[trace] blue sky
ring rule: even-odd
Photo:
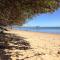
[[[30,26],[28,27],[32,26],[36,26],[45,27],[60,27],[60,9],[56,10],[56,11],[52,13],[42,14],[37,15],[32,17],[33,18],[28,20],[31,20],[29,22],[24,24],[23,26]]]

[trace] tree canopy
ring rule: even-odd
[[[31,17],[36,14],[40,13],[41,14],[42,13],[53,12],[60,7],[60,0],[0,0],[0,25],[5,25],[18,24],[23,25],[21,24],[25,23],[26,19]]]

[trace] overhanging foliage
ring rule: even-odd
[[[8,21],[8,24],[6,24],[7,25],[10,24],[8,25],[12,24],[17,24],[18,22],[21,26],[24,22],[25,24],[26,18],[29,18],[36,14],[41,13],[39,14],[43,13],[52,12],[59,8],[60,6],[60,0],[0,0],[0,20],[3,20],[4,23],[5,23],[4,20],[5,20]],[[3,25],[5,25],[3,24],[2,24],[0,21],[0,25]]]

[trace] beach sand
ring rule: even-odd
[[[16,35],[17,36],[23,37],[25,41],[27,41],[30,45],[30,49],[23,50],[15,49],[10,50],[11,54],[11,59],[14,60],[60,60],[60,34],[53,34],[45,33],[33,32],[27,31],[13,30],[13,29],[6,32],[7,33],[11,33]],[[5,51],[8,51],[6,48]]]

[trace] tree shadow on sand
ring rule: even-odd
[[[5,51],[6,49],[11,50],[15,49],[24,50],[30,49],[30,45],[28,41],[25,40],[26,38],[18,36],[14,35],[16,34],[4,33],[0,33],[0,60],[13,60],[9,57],[11,57],[10,53],[8,54],[9,53]]]

